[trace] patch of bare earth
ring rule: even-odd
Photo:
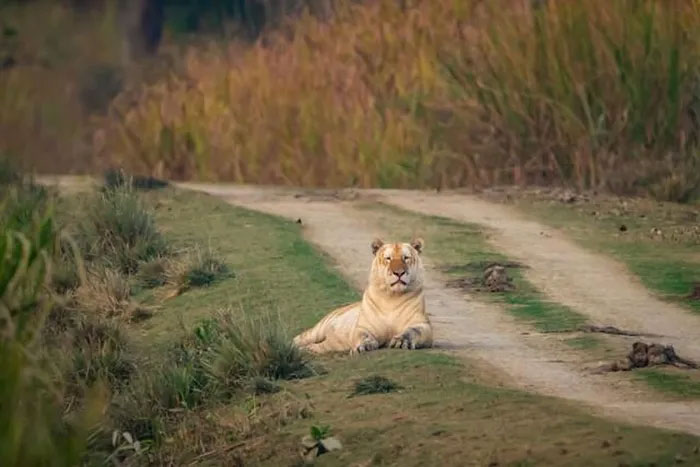
[[[552,298],[607,325],[664,335],[683,354],[697,358],[700,347],[690,336],[700,336],[700,321],[681,310],[655,299],[639,285],[617,263],[586,252],[554,233],[543,237],[543,227],[520,218],[501,207],[469,197],[453,195],[431,195],[415,192],[308,191],[287,189],[197,184],[183,184],[182,187],[204,191],[223,198],[236,205],[301,221],[308,239],[331,256],[345,276],[359,288],[364,287],[370,262],[369,243],[374,236],[384,236],[352,203],[356,198],[370,194],[384,201],[421,212],[489,226],[494,230],[491,239],[505,254],[529,266],[527,273],[529,279]],[[655,400],[633,388],[613,374],[595,375],[581,365],[579,355],[551,335],[528,331],[497,304],[481,301],[460,290],[448,287],[446,279],[429,261],[430,254],[441,254],[439,245],[428,245],[426,291],[428,307],[435,329],[437,345],[496,369],[511,386],[586,404],[600,414],[631,422],[684,431],[700,435],[700,404],[693,402],[670,402]]]

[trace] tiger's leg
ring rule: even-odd
[[[432,328],[430,323],[423,322],[410,325],[399,334],[393,337],[389,343],[389,347],[411,350],[419,348],[432,347]]]
[[[353,340],[354,343],[350,351],[352,355],[372,351],[377,349],[381,346],[378,340],[370,331],[359,329],[355,332],[355,336]]]

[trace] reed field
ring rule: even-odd
[[[0,73],[0,122],[3,134],[0,151],[32,163],[39,171],[90,171],[119,165],[133,172],[171,178],[332,187],[479,187],[497,184],[559,184],[684,201],[697,197],[700,183],[699,121],[700,103],[700,4],[696,1],[574,1],[380,0],[363,2],[339,1],[319,2],[271,2],[263,12],[268,21],[253,41],[245,34],[173,33],[175,26],[166,29],[159,56],[125,65],[114,10],[107,7],[73,15],[61,4],[53,5],[41,22],[31,23],[31,6],[2,6],[14,23],[4,24],[2,48],[14,62]],[[173,14],[175,24],[186,23],[188,10],[182,7]]]

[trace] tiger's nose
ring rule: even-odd
[[[396,270],[392,271],[394,275],[400,278],[406,273],[404,269],[400,269],[402,270]]]

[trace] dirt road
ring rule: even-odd
[[[523,334],[523,327],[496,304],[479,301],[445,285],[445,279],[427,261],[427,300],[434,324],[438,345],[486,363],[505,375],[513,386],[586,404],[598,413],[625,421],[684,431],[700,435],[700,402],[660,402],[631,389],[613,375],[593,375],[581,370],[572,351],[544,335],[535,333]],[[700,349],[691,337],[696,330],[700,331],[700,319],[654,298],[613,261],[589,253],[555,234],[550,237],[541,236],[542,226],[522,219],[504,208],[469,197],[453,195],[430,195],[413,192],[372,192],[360,195],[378,197],[383,201],[422,212],[485,225],[493,229],[491,241],[505,253],[531,266],[529,279],[554,299],[602,323],[663,334],[683,353],[696,357]],[[369,241],[383,233],[352,206],[357,192],[334,192],[330,194],[288,189],[182,183],[182,187],[203,191],[219,196],[236,205],[294,219],[302,219],[307,238],[332,256],[343,274],[359,288],[364,286],[370,262]]]

